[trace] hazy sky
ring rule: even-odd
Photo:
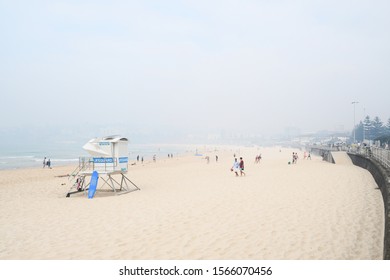
[[[212,132],[229,131],[236,132],[277,133],[288,127],[299,127],[302,132],[339,129],[351,130],[353,125],[353,101],[360,101],[356,106],[356,121],[363,119],[364,112],[372,117],[379,116],[385,123],[390,115],[390,0],[366,0],[285,1],[281,0],[193,1],[83,1],[34,1],[0,0],[0,93],[1,97],[0,128],[32,125],[61,127],[77,122],[83,125],[103,124],[137,130],[162,131]]]

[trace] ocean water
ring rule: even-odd
[[[88,156],[83,150],[79,143],[71,142],[64,143],[56,143],[48,145],[41,145],[33,143],[27,143],[24,145],[19,144],[17,145],[0,145],[0,169],[8,169],[29,168],[42,167],[44,157],[50,158],[53,166],[58,165],[78,164],[79,156]]]
[[[49,146],[29,145],[9,146],[11,145],[1,146],[0,155],[0,170],[5,169],[35,168],[42,167],[44,157],[50,159],[52,167],[71,164],[74,165],[78,165],[79,159],[81,157],[89,157],[90,155],[81,148],[86,143],[68,142],[64,143],[56,143]],[[174,157],[188,153],[195,153],[196,147],[189,145],[152,144],[133,144],[129,143],[128,155],[129,157],[129,163],[135,162],[138,155],[140,160],[143,156],[145,162],[152,159],[155,154],[157,159],[168,158],[168,154],[172,154]]]

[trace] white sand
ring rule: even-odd
[[[346,152],[340,151],[338,152],[332,152],[332,156],[336,164],[341,165],[339,164],[346,165],[351,165],[353,164],[351,159],[347,154]]]
[[[0,171],[0,259],[328,259],[382,259],[383,249],[384,214],[382,197],[370,172],[347,163],[341,164],[330,164],[313,155],[311,160],[303,160],[302,151],[297,165],[288,165],[293,150],[238,148],[233,151],[218,151],[219,163],[215,163],[215,153],[206,153],[211,157],[208,165],[204,159],[195,156],[160,160],[142,165],[130,166],[129,178],[139,186],[142,190],[119,196],[100,191],[92,201],[81,195],[65,198],[68,188],[67,179],[54,176],[70,173],[75,166],[43,169]],[[246,163],[246,176],[237,178],[230,170],[234,152],[243,156]],[[260,164],[254,164],[255,155],[261,151],[263,158]]]

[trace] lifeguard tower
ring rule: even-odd
[[[118,195],[138,190],[141,190],[134,183],[125,176],[128,170],[128,139],[126,138],[114,135],[116,136],[110,136],[92,139],[82,147],[92,156],[90,157],[79,157],[79,167],[69,175],[69,179],[72,185],[66,196],[68,197],[72,194],[83,192],[85,193],[88,190],[89,184],[86,179],[87,177],[91,177],[93,172],[97,171],[101,180],[103,183],[99,185],[97,190],[102,191],[104,186],[108,186],[114,193]],[[120,178],[114,179],[119,176]]]

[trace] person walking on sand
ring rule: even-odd
[[[46,157],[44,157],[43,164],[43,168],[45,168],[46,164]]]
[[[48,159],[46,165],[47,163],[48,168],[51,169],[51,163],[50,159]]]
[[[231,169],[231,171],[234,171],[236,175],[236,177],[240,175],[238,175],[239,168],[240,170],[239,163],[237,160],[237,158],[235,158],[233,165]]]
[[[240,158],[240,164],[239,162],[240,173],[241,177],[243,174],[245,176],[246,175],[244,171],[244,162],[241,156]]]
[[[297,163],[297,157],[298,159],[297,153],[293,152],[292,159],[292,163],[295,164]]]

